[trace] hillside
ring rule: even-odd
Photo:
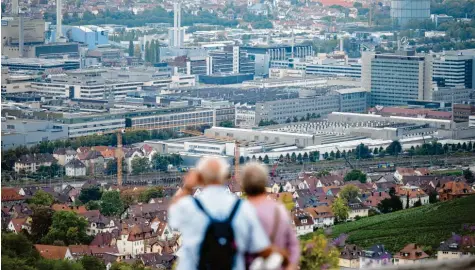
[[[424,246],[430,252],[430,245],[434,250],[439,246],[440,242],[449,238],[452,232],[459,233],[463,233],[462,228],[463,224],[468,224],[475,225],[475,196],[471,196],[461,199],[414,208],[393,213],[364,218],[358,221],[341,224],[334,226],[332,232],[334,238],[343,233],[350,234],[347,242],[354,243],[363,247],[367,247],[376,244],[384,244],[387,249],[393,252],[398,251],[408,243],[417,243]]]

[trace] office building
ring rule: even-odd
[[[231,73],[234,74],[255,74],[255,67],[254,58],[245,51],[238,46],[228,46],[221,50],[214,50],[209,52],[211,70],[211,74]]]
[[[474,64],[475,58],[475,50],[468,50],[464,51],[460,51],[444,52],[444,53],[432,56],[433,74],[433,79],[439,86],[448,87],[456,87],[473,88],[475,85],[475,68]]]
[[[295,116],[299,120],[308,116],[323,116],[335,111],[352,112],[364,112],[367,108],[368,92],[362,88],[348,88],[340,87],[337,89],[323,87],[311,96],[302,96],[298,98],[290,99],[286,99],[256,103],[255,122],[258,123],[262,120],[273,120],[279,123],[284,123],[294,119]]]
[[[8,58],[6,59],[2,59],[2,66],[6,67],[10,70],[35,71],[41,71],[47,73],[61,71],[66,70],[70,70],[79,69],[80,65],[79,60],[73,59],[51,59],[29,58]]]
[[[224,122],[230,123],[235,126],[236,112],[236,108],[235,108],[233,103],[228,101],[218,101],[202,100],[201,105],[201,107],[206,108],[213,109],[214,111],[214,119],[213,126],[220,126]]]
[[[422,21],[430,18],[430,0],[391,0],[391,7],[390,14],[391,18],[396,25],[403,26],[411,21],[417,20]]]
[[[340,77],[344,77],[361,78],[361,64],[338,65],[318,64],[305,64],[305,70],[306,74],[310,75],[333,76]]]
[[[475,115],[475,104],[454,104],[453,107],[453,118],[454,122],[468,122],[470,116]]]
[[[279,60],[287,60],[291,58],[304,58],[308,56],[312,56],[314,54],[313,50],[312,45],[301,44],[293,45],[276,45],[254,46],[244,46],[240,48],[248,52],[247,53],[253,56],[255,64],[255,74],[259,76],[264,76],[269,74],[270,61]]]
[[[409,100],[426,100],[430,99],[432,88],[432,68],[429,60],[424,56],[415,55],[414,51],[404,51],[397,54],[376,54],[373,52],[364,52],[362,58],[362,82],[363,86],[366,90],[371,92],[371,105],[394,106],[401,106],[406,105]]]
[[[452,104],[453,103],[463,103],[468,101],[471,99],[471,95],[475,92],[473,89],[466,88],[462,86],[454,87],[443,87],[435,86],[431,92],[431,96],[430,100],[433,101],[448,103]]]

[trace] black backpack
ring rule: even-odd
[[[209,218],[210,222],[205,232],[204,238],[200,247],[200,255],[198,267],[198,270],[231,270],[233,267],[236,259],[237,249],[234,232],[231,223],[239,207],[241,200],[237,200],[228,218],[224,220],[217,220],[211,216],[209,214],[198,199],[194,198],[194,200],[198,208]]]

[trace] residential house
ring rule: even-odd
[[[86,174],[86,165],[78,159],[74,158],[75,159],[70,160],[65,166],[66,175],[70,177],[76,177],[85,176]]]
[[[161,198],[163,199],[155,202],[156,203],[145,204],[139,203],[141,204],[130,205],[122,215],[121,218],[123,219],[127,217],[133,217],[131,218],[140,217],[144,217],[146,216],[155,217],[158,212],[165,211],[167,210],[171,200],[171,198]]]
[[[437,253],[437,260],[458,259],[466,257],[475,255],[474,251],[475,249],[475,236],[471,235],[464,236],[454,235],[446,241],[440,243]]]
[[[115,147],[103,146],[95,146],[90,149],[94,150],[100,152],[100,153],[103,157],[105,160],[105,164],[108,160],[112,160],[115,159],[116,155],[116,149]]]
[[[363,194],[362,198],[364,206],[376,208],[381,201],[385,199],[389,199],[390,197],[389,193],[384,191],[382,192],[372,192],[367,194]]]
[[[292,212],[292,220],[295,227],[296,233],[299,236],[307,234],[313,232],[314,222],[312,216],[306,212],[304,211],[299,210]]]
[[[320,228],[327,227],[334,225],[334,222],[335,218],[332,212],[331,207],[327,206],[316,206],[318,207],[306,208],[303,210],[305,211],[312,216],[314,223],[314,227]]]
[[[129,254],[134,256],[145,253],[145,247],[148,241],[151,241],[156,238],[156,236],[149,225],[143,223],[135,224],[132,228],[127,225],[123,227],[120,237],[117,241],[117,247],[121,253],[125,254]]]
[[[52,210],[57,211],[69,211],[74,212],[81,215],[82,214],[83,214],[89,211],[84,207],[86,206],[75,206],[64,204],[53,204],[51,207]]]
[[[347,244],[341,249],[339,259],[339,266],[342,268],[355,268],[355,269],[359,268],[359,264],[360,256],[362,256],[363,252],[363,250],[359,247],[355,245],[349,244]]]
[[[92,175],[102,174],[104,170],[104,158],[99,151],[91,150],[84,153],[82,153],[78,154],[78,159],[85,164],[87,172],[87,174]]]
[[[79,196],[80,192],[79,190],[70,185],[67,185],[62,191],[63,194],[67,194],[71,199],[72,202],[73,200],[73,203],[78,196]]]
[[[24,202],[25,200],[24,196],[20,194],[19,193],[18,189],[14,188],[10,188],[2,187],[1,190],[1,202],[2,206],[10,206]]]
[[[102,215],[97,215],[99,216],[95,216],[88,218],[89,225],[86,230],[87,235],[95,235],[99,233],[111,232],[118,229],[118,222],[111,218],[106,217]]]
[[[65,246],[44,245],[36,244],[34,245],[40,256],[41,256],[46,259],[59,260],[64,260],[73,259],[73,257],[69,249],[69,247]]]
[[[150,267],[153,269],[172,269],[172,267],[178,256],[165,254],[164,255],[157,253],[149,253],[147,254],[141,254],[137,256],[138,259],[142,261],[142,262],[146,267]]]
[[[125,163],[127,167],[127,172],[131,173],[132,171],[132,160],[137,157],[142,157],[144,156],[141,150],[136,148],[131,148],[133,149],[124,149],[125,154],[124,152]]]
[[[271,193],[279,193],[281,186],[275,182],[274,183],[270,183],[270,181],[268,185],[266,188],[266,192]]]
[[[469,184],[468,184],[464,181],[451,181],[444,184],[438,189],[439,199],[441,201],[446,201],[451,200],[455,198],[459,198],[475,194],[475,190],[472,189]]]
[[[349,213],[348,220],[355,220],[357,216],[358,217],[367,217],[369,213],[369,207],[365,206],[363,203],[358,200],[350,200],[348,203],[348,205],[350,209]]]
[[[416,174],[414,169],[412,168],[397,168],[395,172],[394,173],[394,177],[397,181],[401,183],[404,176],[415,176]]]
[[[417,264],[427,262],[429,258],[429,255],[424,252],[421,248],[421,247],[414,243],[412,243],[407,245],[396,254],[394,255],[393,260],[394,264],[396,265],[413,264]]]
[[[15,172],[20,173],[18,172],[32,173],[36,172],[39,167],[42,166],[46,166],[46,167],[50,166],[57,161],[56,160],[51,154],[47,153],[43,154],[37,153],[33,154],[29,154],[23,155],[15,162],[14,167]]]
[[[57,161],[58,164],[64,166],[69,163],[72,159],[76,158],[77,154],[78,153],[71,148],[58,148],[53,152],[53,156]]]
[[[90,244],[90,246],[99,246],[97,247],[104,246],[116,246],[116,241],[119,237],[119,230],[114,230],[111,232],[101,232],[96,234]]]
[[[15,218],[11,219],[9,223],[7,228],[8,230],[17,234],[21,232],[23,229],[27,229],[28,228],[27,223],[26,225],[28,218],[26,217],[22,217],[24,218]]]
[[[360,255],[359,267],[360,269],[364,269],[374,267],[381,267],[383,266],[392,264],[392,257],[390,253],[385,250],[384,245],[375,245],[368,249],[364,249],[361,256]]]
[[[156,150],[151,146],[147,144],[144,144],[141,148],[140,150],[143,152],[144,156],[148,158],[150,162],[152,161],[152,157],[156,154],[158,154],[158,151]]]
[[[423,205],[429,204],[429,196],[420,188],[416,186],[398,186],[396,189],[396,193],[399,197],[403,205],[404,210],[405,209],[407,208],[407,204],[409,201],[409,207],[413,207],[415,203],[420,201],[422,206]]]
[[[84,256],[88,256],[92,254],[88,245],[69,245],[68,247],[70,252],[72,256],[75,260],[82,258]]]

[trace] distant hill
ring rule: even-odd
[[[353,243],[365,247],[375,244],[384,244],[387,249],[392,252],[398,251],[409,243],[416,243],[423,246],[429,251],[437,249],[441,241],[448,239],[453,232],[460,234],[467,233],[463,231],[463,224],[475,225],[475,195],[471,196],[447,202],[441,202],[392,213],[374,216],[355,221],[334,226],[332,230],[332,236],[335,237],[343,233],[348,234],[347,243]]]

